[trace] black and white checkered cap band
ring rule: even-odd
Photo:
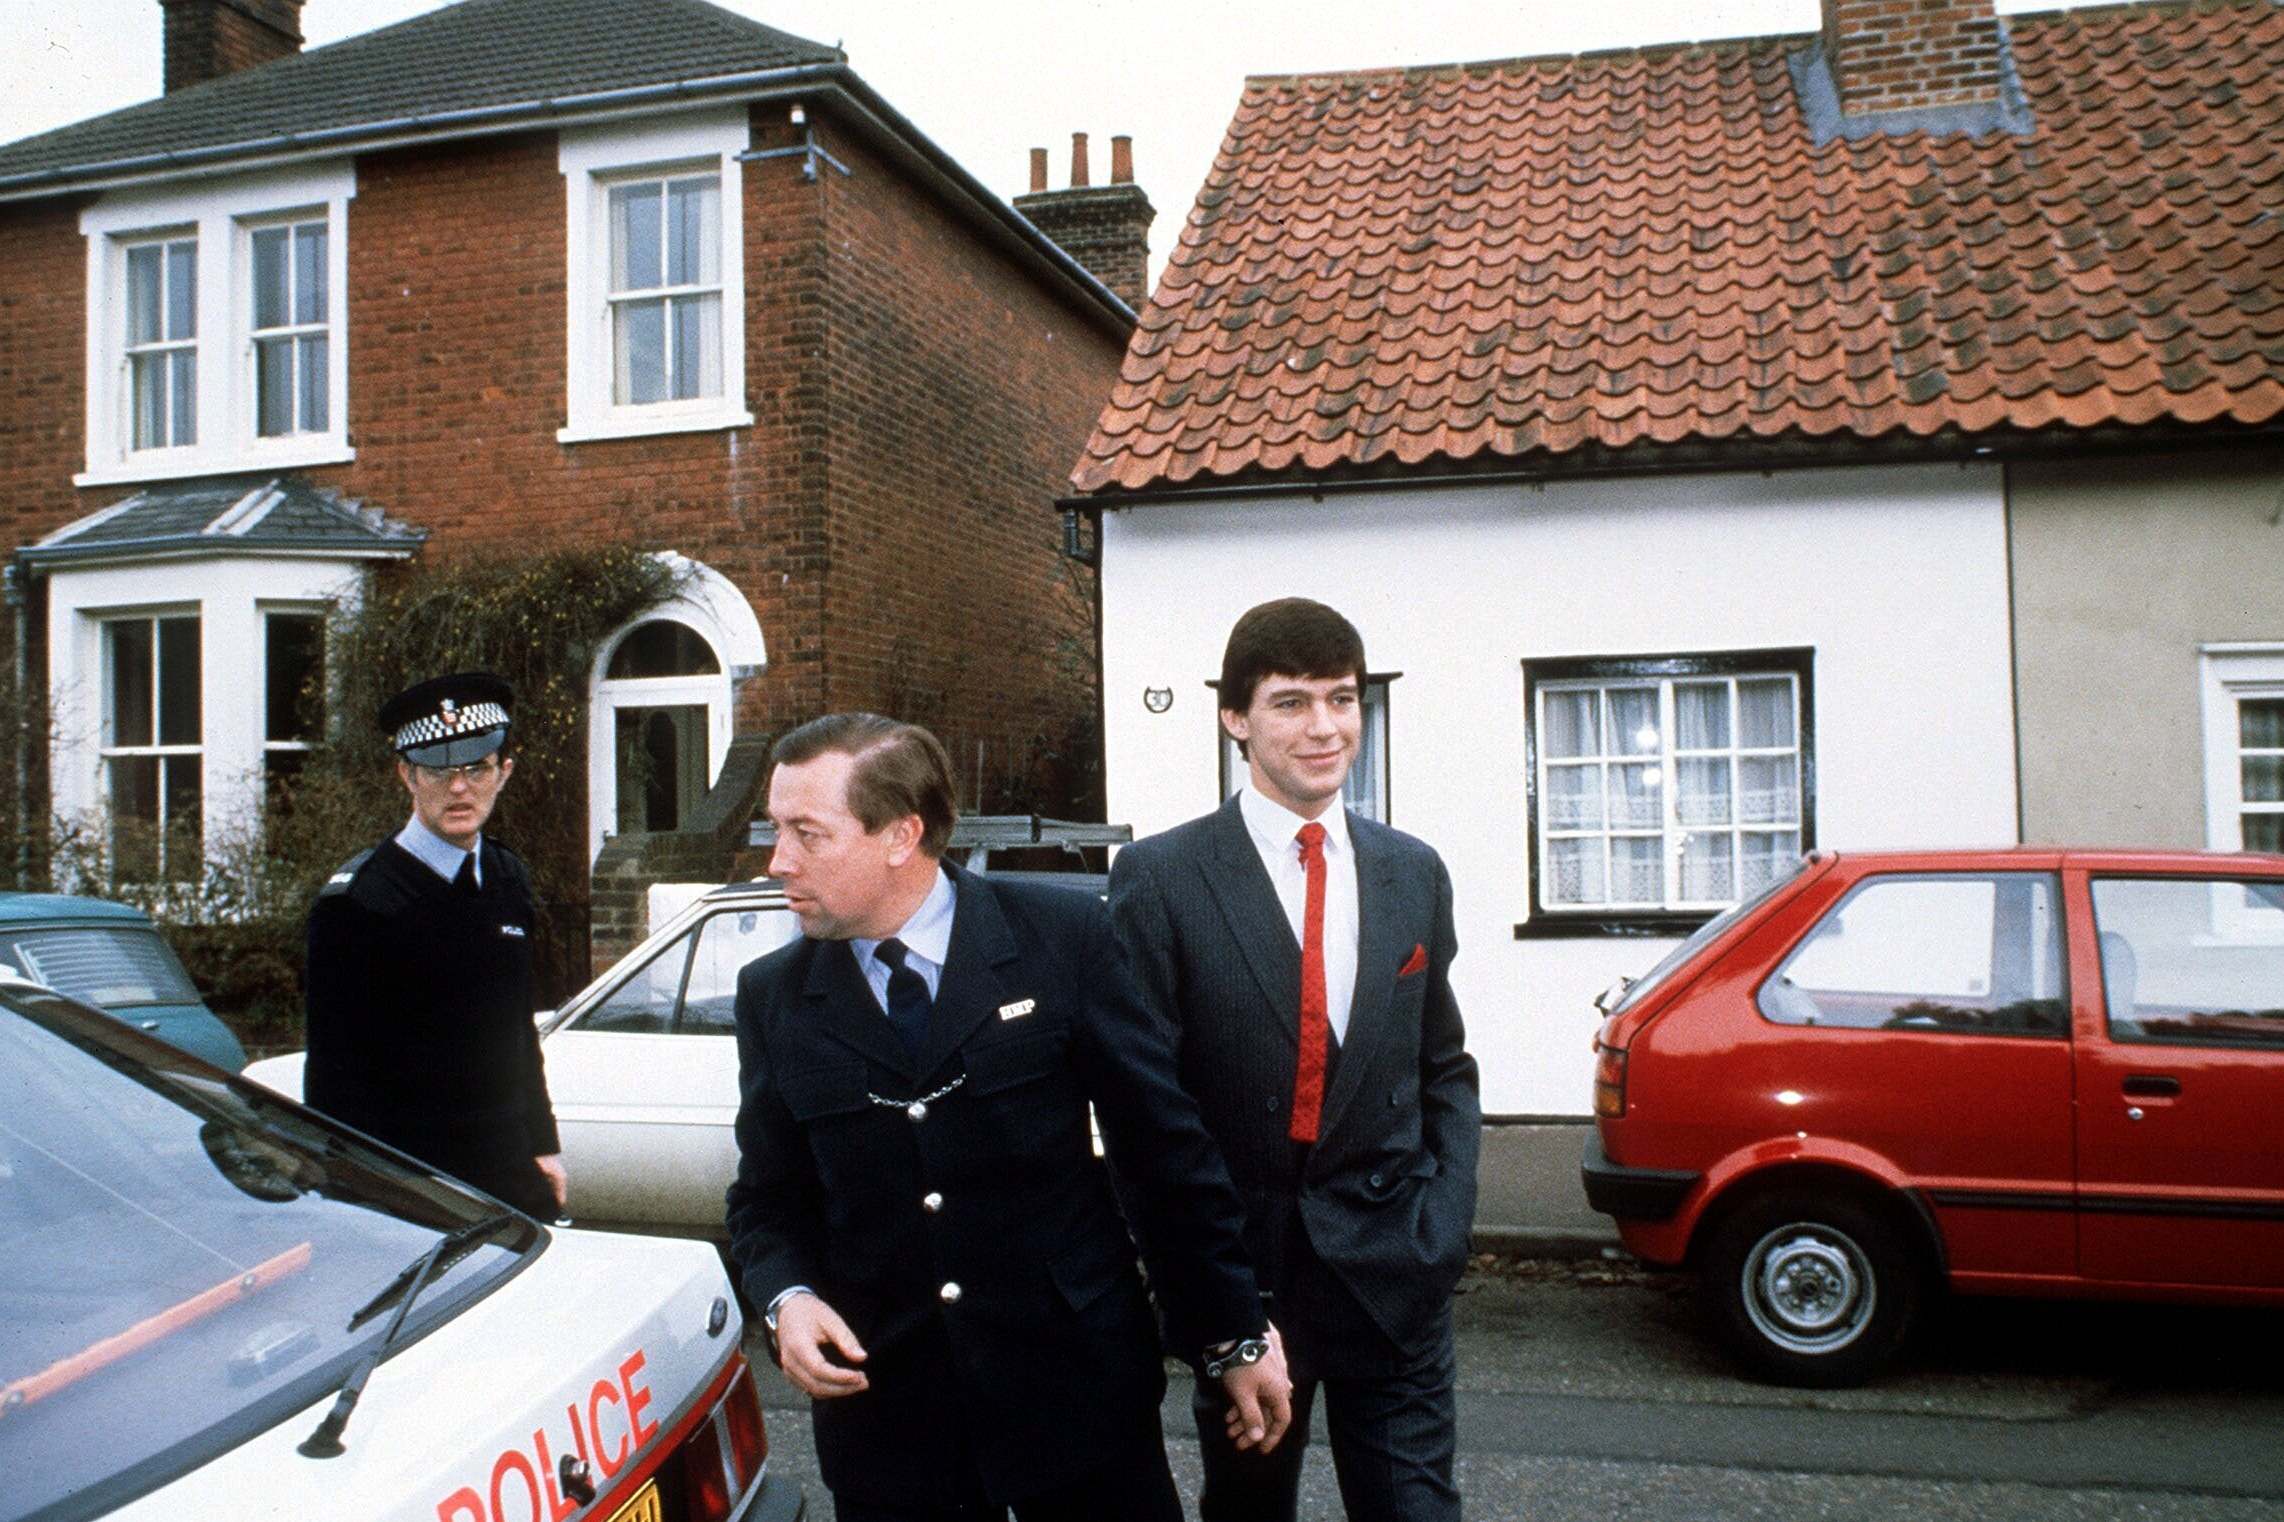
[[[507,727],[510,721],[505,708],[496,702],[479,702],[454,708],[449,716],[443,713],[424,715],[399,728],[393,740],[392,747],[400,752],[416,746],[472,736],[484,730]]]

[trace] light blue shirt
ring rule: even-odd
[[[472,856],[477,859],[474,871],[477,884],[481,887],[480,833],[477,838],[477,850],[464,850],[441,837],[421,821],[416,812],[395,838],[396,843],[448,882],[456,880],[462,864]]]
[[[936,995],[948,954],[957,894],[950,877],[939,868],[933,885],[925,900],[894,936],[907,948],[906,966],[921,974],[932,1000]],[[850,946],[878,1004],[886,1014],[890,967],[873,955],[881,939],[851,939]]]

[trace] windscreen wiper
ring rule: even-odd
[[[330,1411],[296,1450],[305,1457],[330,1459],[346,1451],[339,1439],[370,1375],[392,1348],[415,1301],[448,1254],[456,1258],[472,1248],[475,1243],[500,1228],[523,1219],[511,1211],[493,1213],[441,1237],[351,1316],[348,1329],[353,1330],[395,1298],[397,1310],[376,1345],[355,1367],[342,1386]]]

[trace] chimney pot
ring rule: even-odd
[[[1099,188],[1089,186],[1087,133],[1073,133],[1072,183],[1066,190],[1046,189],[1046,149],[1031,149],[1031,191],[1015,198],[1013,208],[1130,306],[1138,311],[1149,297],[1147,234],[1156,215],[1141,187],[1132,182],[1130,139],[1122,135],[1113,139],[1114,177]]]

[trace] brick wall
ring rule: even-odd
[[[797,158],[744,166],[748,406],[757,421],[739,430],[565,444],[565,191],[551,132],[367,154],[347,214],[350,463],[304,473],[430,531],[429,558],[546,542],[620,542],[679,551],[716,568],[746,592],[765,633],[769,666],[740,691],[737,731],[771,735],[831,707],[876,707],[937,725],[959,761],[964,800],[993,806],[1066,810],[1094,776],[1091,587],[1060,554],[1056,500],[1120,363],[1122,343],[859,142],[831,134],[831,150],[856,172],[804,180]],[[0,205],[0,508],[15,546],[129,494],[134,487],[74,490],[69,478],[84,466],[84,252],[75,202]],[[756,114],[757,148],[793,141],[781,109]]]
[[[83,200],[60,200],[0,206],[0,399],[0,521],[10,549],[29,543],[100,503],[84,503],[71,484],[71,475],[84,468],[86,251],[77,223]]]
[[[164,89],[169,92],[299,52],[303,40],[300,28],[302,0],[160,0],[164,8]]]
[[[1996,102],[2000,88],[1998,25],[1993,0],[1823,0],[1823,36],[1843,111],[1853,114]]]
[[[856,143],[837,136],[830,145],[855,175],[824,177],[828,208],[833,525],[825,639],[830,661],[828,707],[871,706],[935,727],[951,752],[963,808],[1081,810],[1099,798],[1099,773],[1076,774],[1071,763],[1093,760],[1094,668],[1091,573],[1062,558],[1056,500],[1122,360],[1123,343],[1073,307],[1043,299],[1035,280]]]
[[[1097,187],[1077,187],[1016,197],[1014,206],[1137,312],[1150,296],[1147,278],[1147,233],[1156,213],[1139,184],[1121,183]]]

